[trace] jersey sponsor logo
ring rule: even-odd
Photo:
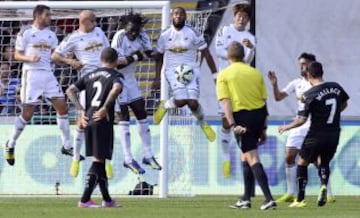
[[[188,49],[181,47],[172,47],[174,48],[170,48],[169,51],[175,53],[183,53],[187,51],[188,51]]]
[[[90,42],[85,48],[85,51],[90,51],[94,52],[98,51],[103,47],[103,43],[100,43],[96,41],[94,41]]]
[[[41,51],[46,51],[51,49],[51,45],[48,44],[44,41],[39,41],[41,42],[32,45],[33,48]]]

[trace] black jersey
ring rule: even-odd
[[[341,107],[349,98],[348,94],[344,90],[338,83],[332,82],[325,82],[315,86],[310,89],[303,94],[302,100],[304,104],[302,108],[299,109],[298,115],[302,116],[307,117],[311,114],[311,123],[310,130],[321,131],[336,130],[340,130],[340,119]]]
[[[122,78],[123,78],[122,74],[115,70],[111,68],[99,68],[93,72],[86,75],[76,82],[75,85],[80,91],[85,90],[86,96],[86,116],[91,119],[93,113],[103,106],[112,88],[114,83],[118,83],[122,84]],[[114,108],[115,107],[111,106],[108,112],[110,120],[108,121],[114,121]]]

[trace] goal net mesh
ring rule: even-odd
[[[56,112],[47,99],[40,98],[35,111],[33,118],[17,142],[16,153],[16,167],[9,168],[4,161],[0,163],[1,180],[0,185],[3,194],[78,194],[82,192],[83,182],[90,163],[89,157],[82,165],[79,176],[75,180],[68,174],[71,162],[69,157],[65,157],[60,154],[61,143],[59,130],[56,125]],[[21,84],[22,64],[14,60],[14,46],[17,33],[27,25],[31,25],[32,9],[20,9],[16,10],[0,9],[0,46],[1,50],[0,69],[0,124],[3,125],[0,135],[0,142],[3,146],[12,131],[14,118],[21,113],[21,105],[19,97],[19,92]],[[200,129],[186,107],[169,112],[169,139],[168,143],[169,161],[169,195],[191,195],[191,188],[194,177],[194,145],[201,144],[198,140],[206,140],[202,134]],[[137,81],[145,99],[147,111],[150,119],[160,99],[160,90],[151,90],[151,85],[155,75],[155,62],[149,58],[138,63],[136,75]],[[119,130],[115,127],[115,148],[113,162],[115,176],[109,186],[111,192],[115,194],[127,194],[129,190],[133,188],[137,182],[137,177],[122,167],[123,154],[117,134]],[[52,22],[51,29],[56,32],[59,42],[66,36],[78,28],[78,22],[77,18],[80,10],[58,9],[52,9]],[[121,27],[120,16],[128,13],[129,9],[118,9],[94,10],[97,17],[98,26],[105,32],[110,42],[113,36]],[[161,9],[138,9],[131,9],[148,17],[148,23],[143,27],[150,37],[154,48],[158,37],[161,31]],[[78,73],[70,67],[54,65],[54,72],[63,90],[78,79]],[[187,22],[201,32],[204,32],[210,11],[203,12],[188,12]],[[136,126],[132,124],[131,128],[132,136],[132,148],[137,160],[141,160],[141,148]],[[160,133],[158,127],[152,127],[152,145],[157,156],[159,150],[159,141]],[[151,183],[158,183],[159,173],[146,167],[145,180]],[[69,114],[73,123],[76,118],[76,112],[74,106],[69,103]]]

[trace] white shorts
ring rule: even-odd
[[[188,84],[186,85],[177,81],[174,68],[170,68],[165,70],[165,75],[170,87],[172,94],[176,100],[189,99],[195,99],[195,100],[199,99],[200,95],[200,87],[199,89],[200,80],[199,75],[200,77],[200,68],[198,67],[193,67],[193,73],[194,73],[192,81]]]
[[[56,98],[64,98],[64,95],[60,86],[57,80],[53,74],[53,72],[49,72],[45,70],[24,70],[22,75],[21,88],[20,96],[22,104],[31,104],[39,102],[39,97],[42,96],[49,99]]]
[[[143,98],[142,94],[138,86],[138,84],[134,74],[127,74],[123,76],[125,77],[124,81],[124,85],[121,93],[117,98],[116,102],[115,111],[120,111],[119,109],[119,105],[126,105],[131,103],[135,101]]]
[[[289,134],[287,138],[286,144],[286,148],[291,148],[300,150],[304,141],[304,139],[309,129],[309,125],[308,127],[307,124],[303,124],[306,126],[301,126],[290,130]]]

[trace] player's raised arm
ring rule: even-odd
[[[268,73],[268,77],[270,81],[273,88],[273,91],[274,97],[276,101],[280,101],[287,97],[289,95],[286,92],[280,91],[277,81],[277,77],[274,71],[269,71]]]
[[[208,48],[204,48],[206,49],[201,50],[201,52],[207,63],[209,67],[211,72],[212,72],[214,79],[216,79],[217,74],[217,70],[216,65],[212,56]]]

